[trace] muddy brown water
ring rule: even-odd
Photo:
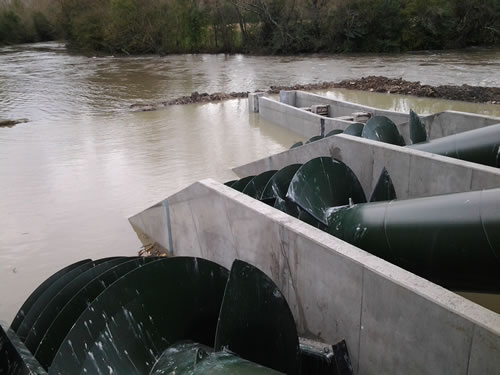
[[[153,204],[196,180],[209,177],[222,181],[234,178],[230,168],[286,149],[300,137],[247,113],[247,100],[233,100],[211,104],[176,106],[153,112],[129,112],[128,107],[133,103],[162,101],[196,92],[254,91],[274,85],[339,80],[370,75],[397,77],[433,84],[460,84],[500,86],[500,49],[393,55],[266,57],[235,55],[179,55],[164,57],[85,57],[69,53],[61,43],[45,43],[0,48],[0,120],[28,119],[29,123],[23,123],[11,128],[0,128],[0,321],[9,322],[26,297],[49,275],[71,262],[84,258],[137,254],[140,243],[127,221],[127,217]],[[473,104],[343,90],[334,90],[325,95],[378,107],[406,111],[411,107],[422,113],[452,109],[500,116],[500,106]]]

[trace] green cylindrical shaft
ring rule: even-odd
[[[335,210],[330,214],[328,231],[335,236],[417,274],[451,289],[490,292],[500,292],[500,189],[487,190],[387,202],[360,204]]]
[[[407,147],[419,150],[438,154],[454,158],[478,163],[495,167],[500,167],[500,124],[487,126],[477,129],[452,135],[436,139],[429,142],[415,144]]]

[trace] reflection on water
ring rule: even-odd
[[[285,57],[281,56],[207,55],[203,54],[189,55],[122,57],[90,57],[68,54],[61,43],[42,43],[29,45],[0,48],[0,98],[2,117],[38,119],[73,118],[77,116],[108,113],[120,111],[137,102],[149,103],[162,101],[195,92],[210,92],[251,91],[267,88],[272,85],[333,81],[370,75],[381,75],[417,81],[430,84],[463,84],[493,86],[500,86],[500,49],[471,49],[465,51],[430,52],[389,55],[322,55]]]
[[[0,240],[0,296],[10,296],[0,302],[0,318],[6,320],[11,318],[15,310],[24,299],[46,276],[70,262],[87,257],[94,258],[118,254],[135,255],[140,245],[126,218],[196,180],[211,177],[224,181],[235,177],[230,168],[286,149],[297,138],[280,127],[262,122],[257,115],[248,115],[246,100],[234,100],[216,104],[178,106],[155,112],[132,113],[114,117],[96,117],[65,122],[35,122],[6,130],[0,130],[0,198],[0,226],[2,233]],[[15,284],[16,293],[9,293]]]
[[[408,113],[412,109],[422,115],[435,113],[449,110],[475,113],[490,116],[500,117],[500,105],[490,104],[481,104],[464,102],[447,100],[438,100],[434,99],[393,94],[375,93],[371,92],[342,89],[336,89],[333,91],[319,91],[318,94],[327,96],[333,99],[362,103],[369,106],[385,109]]]
[[[0,320],[9,321],[30,292],[52,273],[71,262],[88,257],[95,258],[119,254],[131,255],[136,253],[140,245],[126,218],[198,179],[210,177],[223,181],[234,178],[230,168],[286,149],[300,137],[259,119],[257,115],[248,114],[246,100],[233,100],[221,103],[170,107],[158,112],[130,113],[127,108],[129,104],[140,101],[153,102],[188,94],[192,92],[251,91],[272,85],[331,80],[374,74],[420,79],[424,82],[500,85],[499,60],[500,50],[473,51],[465,55],[457,53],[381,56],[260,57],[235,55],[183,55],[164,57],[90,58],[69,54],[60,43],[39,44],[0,48],[0,119],[28,118],[31,122],[0,131]],[[420,103],[423,113],[432,102],[431,112],[454,103],[390,95],[350,92],[338,90],[327,94],[373,106],[406,110]],[[472,111],[497,110],[486,106],[470,105]],[[479,63],[472,71],[468,63]],[[425,69],[426,77],[418,77]],[[436,64],[423,67],[423,63]]]

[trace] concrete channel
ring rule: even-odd
[[[328,344],[345,338],[355,374],[500,374],[500,315],[435,284],[218,182],[211,180],[203,180],[193,184],[129,219],[135,230],[146,235],[172,256],[195,256],[211,260],[227,267],[236,259],[241,259],[258,267],[268,275],[283,292],[293,312],[299,335]],[[387,170],[392,178],[398,199],[414,198],[500,187],[500,169],[343,134],[332,136],[233,169],[240,176],[254,175],[272,169],[278,169],[293,163],[302,163],[319,156],[330,156],[346,163],[358,177],[365,192],[373,189],[383,168]],[[364,112],[391,117],[406,140],[409,136],[407,114],[379,110],[299,92],[284,92],[281,96],[282,103],[258,94],[249,96],[249,107],[265,118],[306,137],[322,134],[334,129],[343,129],[352,122],[353,112]],[[422,117],[430,140],[498,123],[500,119],[453,112],[445,112]],[[327,103],[335,118],[317,115],[298,108]]]

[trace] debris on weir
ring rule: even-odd
[[[155,110],[172,105],[180,105],[200,103],[205,103],[216,102],[224,100],[234,99],[241,98],[247,98],[249,92],[214,93],[211,94],[194,92],[188,96],[183,96],[167,101],[158,103],[148,104],[136,103],[131,105],[130,108],[135,111],[151,111]]]
[[[160,246],[155,243],[151,243],[153,244],[143,245],[141,248],[138,252],[139,257],[140,256],[149,257],[165,257],[169,255],[160,247]]]
[[[302,84],[298,84],[287,86],[272,86],[267,90],[263,90],[268,94],[278,94],[282,90],[290,90],[313,91],[340,88],[383,93],[409,95],[421,97],[437,98],[470,102],[477,103],[500,104],[500,88],[496,87],[488,87],[464,85],[458,86],[447,85],[439,86],[423,85],[419,82],[406,81],[401,78],[391,78],[380,76],[369,76],[358,79],[349,79],[338,82],[328,81],[316,83]],[[218,102],[218,101],[248,97],[249,92],[211,93],[213,94],[193,92],[191,95],[181,97],[158,103],[135,103],[129,107],[134,111],[151,111],[163,108],[170,105],[179,105],[201,103]]]

